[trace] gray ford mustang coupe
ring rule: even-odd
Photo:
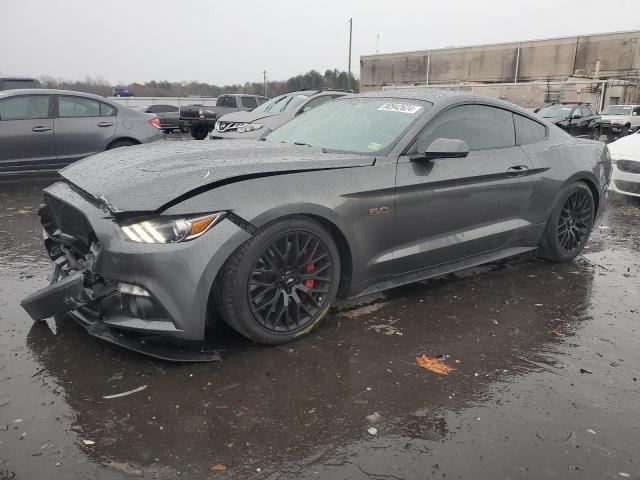
[[[172,360],[211,360],[213,355],[184,346],[203,341],[206,327],[221,318],[243,335],[263,344],[281,344],[308,333],[323,319],[337,296],[358,296],[534,250],[552,262],[568,262],[580,253],[604,211],[612,164],[605,144],[576,138],[522,109],[502,101],[445,91],[401,90],[357,94],[330,102],[292,120],[260,141],[165,142],[109,151],[92,156],[61,171],[62,180],[44,190],[44,203],[40,211],[45,246],[55,268],[51,285],[25,298],[21,304],[35,320],[69,312],[94,336],[152,356]]]

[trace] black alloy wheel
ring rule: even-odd
[[[320,238],[312,233],[303,231],[292,231],[277,237],[266,246],[259,255],[252,268],[249,276],[247,292],[250,309],[257,322],[267,331],[275,333],[288,333],[302,330],[312,322],[327,300],[333,281],[333,261],[327,246]]]
[[[568,253],[571,253],[580,247],[588,236],[591,227],[593,216],[593,199],[583,190],[577,190],[570,195],[565,202],[560,212],[557,231],[559,245]]]
[[[275,220],[260,228],[227,259],[220,274],[213,292],[216,304],[224,321],[239,333],[259,343],[271,345],[287,343],[307,334],[325,318],[338,293],[342,268],[340,251],[334,238],[324,225],[311,218],[300,215],[293,215]]]
[[[566,187],[552,211],[540,241],[538,254],[542,258],[550,261],[564,263],[572,260],[581,253],[588,240],[595,221],[596,205],[594,194],[585,182],[577,182]]]

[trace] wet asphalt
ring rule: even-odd
[[[568,265],[549,264],[530,254],[338,305],[318,329],[304,339],[279,347],[258,346],[225,329],[209,334],[208,345],[221,350],[221,361],[205,364],[173,364],[152,360],[91,338],[68,317],[34,325],[19,305],[20,298],[45,285],[51,269],[41,246],[37,211],[41,191],[52,179],[0,183],[0,479],[240,478],[273,479],[607,479],[640,478],[640,208],[620,199],[611,204],[601,227],[593,235],[584,255]],[[442,376],[417,366],[416,355],[438,356],[453,371]],[[102,398],[145,386],[144,390],[119,398]]]

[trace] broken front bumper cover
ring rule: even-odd
[[[133,351],[159,359],[177,362],[207,362],[221,359],[217,353],[204,351],[193,344],[186,348],[186,342],[177,343],[174,339],[166,339],[163,335],[135,334],[127,334],[90,314],[89,306],[104,299],[118,295],[116,287],[100,284],[89,286],[90,282],[85,272],[77,272],[55,282],[50,285],[31,294],[22,300],[21,305],[36,322],[56,315],[69,314],[92,336]],[[135,327],[127,325],[127,319],[113,319],[112,323],[120,320],[121,327],[135,331]]]

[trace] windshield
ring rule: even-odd
[[[286,94],[267,101],[252,111],[258,111],[274,113],[278,113],[290,110],[294,108],[309,97],[304,95],[294,95]]]
[[[631,114],[631,106],[626,106],[612,105],[607,107],[606,107],[602,113],[604,115],[621,115],[630,116]]]
[[[554,105],[552,106],[548,106],[541,109],[536,113],[543,118],[565,118],[570,116],[574,106],[560,106]]]
[[[365,153],[383,152],[391,148],[400,135],[432,105],[428,102],[401,98],[381,98],[351,97],[328,102],[292,120],[270,134],[267,139],[271,141],[322,147],[331,150]]]

